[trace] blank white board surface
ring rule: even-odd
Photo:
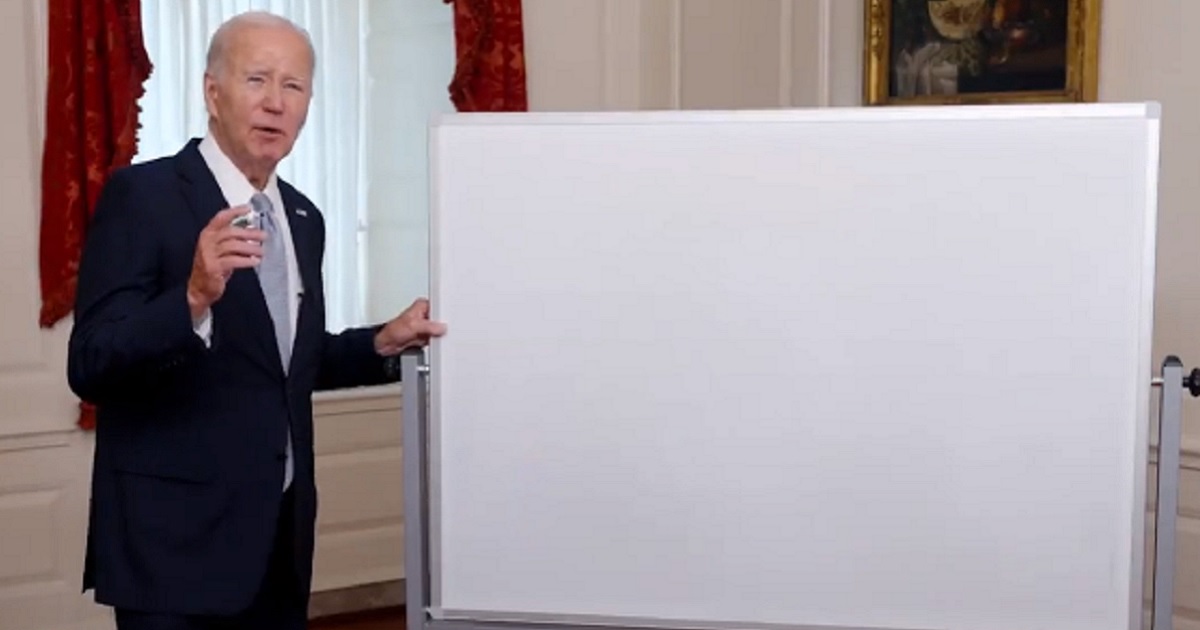
[[[432,125],[431,291],[434,315],[450,326],[431,352],[431,570],[434,616],[453,619],[503,619],[742,628],[763,624],[925,630],[1130,630],[1140,627],[1149,410],[1159,111],[1153,103],[709,112],[448,115]]]

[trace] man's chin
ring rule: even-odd
[[[270,171],[274,171],[275,167],[288,155],[288,151],[282,150],[269,150],[261,152],[254,156],[255,161],[260,165]]]
[[[293,145],[291,140],[283,136],[261,138],[252,145],[256,154],[256,158],[267,159],[281,159],[289,153]]]

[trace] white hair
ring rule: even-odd
[[[249,26],[281,27],[290,29],[302,36],[307,44],[315,73],[316,57],[315,49],[309,32],[285,17],[264,11],[249,11],[237,15],[229,19],[220,25],[214,33],[210,41],[206,61],[206,71],[216,77],[223,67],[229,47],[229,39],[239,28]]]

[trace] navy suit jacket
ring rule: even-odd
[[[295,560],[304,594],[309,593],[317,501],[313,470],[312,394],[315,390],[384,383],[398,379],[394,365],[374,352],[374,326],[327,334],[321,268],[325,238],[323,218],[313,203],[289,184],[279,181],[303,284],[289,373],[283,373],[267,306],[254,270],[234,271],[222,298],[212,306],[212,343],[207,347],[195,333],[185,294],[199,232],[217,212],[229,206],[192,139],[177,155],[123,168],[113,174],[101,193],[90,225],[79,272],[75,320],[69,343],[68,381],[75,394],[98,407],[84,583],[98,602],[118,607],[189,614],[231,614],[249,605],[262,581],[275,534],[283,488],[285,446],[289,425],[294,446]]]

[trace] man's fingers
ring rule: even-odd
[[[260,247],[265,241],[267,237],[265,231],[251,228],[243,228],[228,226],[215,233],[211,241],[213,247],[220,249],[230,244],[252,243]]]
[[[245,256],[236,255],[232,256],[226,256],[221,258],[218,264],[219,268],[226,277],[234,270],[255,267],[259,264],[261,259],[253,256]]]
[[[231,224],[233,220],[249,211],[249,206],[243,205],[225,209],[217,213],[210,221],[208,225],[215,229],[219,229],[227,227]]]
[[[257,258],[261,258],[263,254],[263,247],[261,243],[257,241],[250,241],[238,239],[232,239],[220,242],[215,250],[218,257],[235,256],[252,256]]]
[[[425,298],[418,298],[406,310],[406,314],[418,316],[424,318],[428,316],[429,310],[429,301]]]
[[[257,266],[262,254],[261,240],[266,237],[261,231],[232,227],[234,220],[248,212],[248,206],[239,206],[222,210],[216,213],[200,233],[195,248],[192,273],[189,279],[189,293],[193,288],[210,304],[221,298],[226,284],[236,269]]]
[[[266,231],[255,228],[247,228],[231,226],[227,226],[219,231],[216,238],[216,242],[223,242],[229,240],[241,240],[264,241],[267,236]]]
[[[413,322],[412,327],[414,333],[423,336],[440,336],[445,333],[446,327],[444,323],[425,319],[420,319]]]

